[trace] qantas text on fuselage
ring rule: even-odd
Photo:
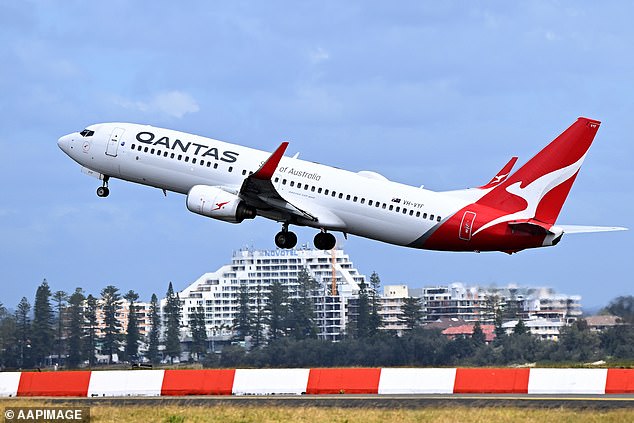
[[[625,228],[611,227],[557,225],[556,220],[600,125],[596,120],[580,118],[515,172],[511,172],[517,158],[513,158],[484,186],[463,190],[437,192],[397,183],[371,171],[353,172],[284,156],[288,143],[284,142],[272,153],[176,131],[129,123],[101,123],[61,137],[57,143],[65,153],[82,166],[83,171],[103,180],[96,193],[101,197],[109,196],[109,179],[115,178],[185,194],[187,208],[194,213],[231,223],[237,223],[260,216],[280,222],[283,228],[275,237],[276,246],[283,249],[293,248],[297,242],[297,236],[288,228],[292,225],[313,227],[319,231],[313,240],[317,249],[332,249],[337,241],[331,232],[356,235],[407,247],[451,251],[502,251],[510,253],[526,249],[558,244],[564,233],[611,231]]]

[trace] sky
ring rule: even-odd
[[[77,286],[94,295],[111,283],[124,292],[135,289],[146,302],[154,292],[163,297],[170,280],[179,291],[202,275],[229,262],[233,251],[245,247],[272,249],[279,224],[260,218],[236,226],[188,213],[184,196],[112,179],[107,200],[94,195],[100,181],[85,175],[55,144],[60,136],[99,122],[136,122],[174,129],[271,151],[283,140],[290,141],[288,154],[301,153],[301,158],[356,171],[373,170],[395,181],[440,191],[483,185],[515,154],[523,163],[581,116],[602,120],[602,125],[557,223],[566,224],[631,226],[634,181],[632,129],[634,106],[634,5],[626,2],[526,2],[377,2],[367,1],[275,2],[183,2],[73,1],[18,1],[0,0],[0,302],[13,309],[23,295],[32,302],[37,286],[46,278],[52,290],[73,291]],[[502,287],[510,284],[553,287],[558,292],[581,295],[584,307],[601,307],[617,296],[634,294],[631,266],[634,231],[565,236],[559,246],[520,252],[512,256],[502,253],[451,253],[408,249],[352,236],[339,242],[363,274],[379,273],[383,284],[404,284],[417,287],[457,282]],[[300,244],[313,242],[314,230],[302,228],[296,230]]]

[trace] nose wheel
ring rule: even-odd
[[[324,232],[319,232],[314,238],[314,245],[316,249],[323,250],[330,250],[334,248],[336,244],[336,240],[335,236],[330,233]]]
[[[98,188],[96,192],[98,197],[107,197],[109,194],[108,182],[109,178],[108,176],[105,176],[103,180],[103,184],[102,186]]]
[[[295,233],[288,230],[288,224],[284,224],[282,231],[276,234],[275,239],[275,243],[278,248],[285,249],[290,249],[296,246],[297,242],[297,237]]]

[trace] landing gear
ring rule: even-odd
[[[330,233],[324,232],[319,232],[314,238],[314,245],[316,249],[323,250],[330,250],[334,248],[336,244],[336,240],[335,236]]]
[[[285,249],[290,249],[294,247],[297,243],[297,238],[296,234],[288,230],[288,222],[283,225],[282,231],[276,234],[275,239],[275,243],[278,248]]]
[[[103,184],[102,186],[98,188],[96,192],[98,197],[107,197],[109,194],[108,182],[109,178],[108,176],[105,176],[103,180]]]

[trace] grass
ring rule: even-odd
[[[612,423],[634,421],[634,410],[622,409],[602,411],[598,410],[548,409],[541,409],[502,407],[471,408],[467,407],[429,407],[417,409],[373,409],[351,408],[287,407],[258,406],[192,406],[168,405],[160,407],[142,406],[91,406],[91,423],[150,422],[160,423],[219,422],[307,422],[375,423],[390,421],[402,423],[413,422],[434,422],[445,423],[466,422],[470,423],[489,422],[540,423],[554,421],[558,423],[582,423],[591,422]],[[17,407],[52,406],[44,400],[4,399],[0,401],[0,409],[8,406]],[[54,406],[62,406],[58,402]]]

